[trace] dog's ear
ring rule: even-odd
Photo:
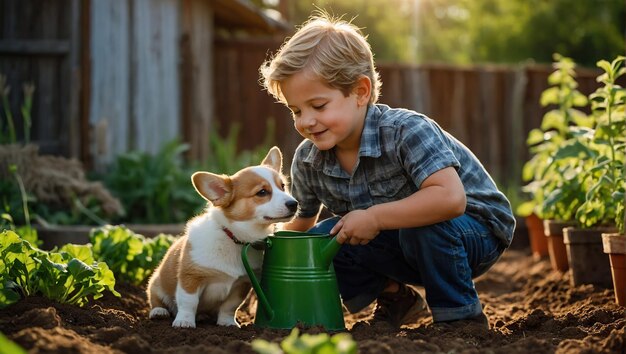
[[[231,203],[233,195],[232,190],[232,181],[227,175],[219,175],[207,172],[196,172],[191,177],[193,186],[199,194],[210,202],[215,206],[219,206],[223,207],[228,205]]]
[[[278,172],[280,173],[282,169],[282,154],[279,148],[275,146],[270,149],[268,153],[264,159],[261,164],[266,165]]]

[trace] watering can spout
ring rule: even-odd
[[[337,234],[335,236],[328,240],[326,244],[323,247],[321,251],[322,263],[327,269],[331,264],[334,257],[337,253],[341,247],[341,244],[337,240]]]

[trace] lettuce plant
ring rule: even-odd
[[[313,334],[304,334],[300,335],[298,328],[293,328],[290,334],[281,341],[280,345],[261,339],[256,339],[251,342],[252,347],[257,353],[264,354],[280,354],[284,353],[289,354],[356,354],[358,349],[357,345],[349,333],[339,333],[332,335],[325,333]]]
[[[130,283],[138,285],[145,281],[155,269],[175,239],[174,236],[162,234],[152,238],[147,238],[142,235],[136,233],[123,226],[113,226],[109,225],[99,228],[93,229],[90,234],[90,239],[95,259],[106,262],[119,280],[123,280]]]
[[[96,299],[102,297],[105,289],[119,297],[121,295],[114,289],[115,283],[114,275],[105,262],[95,261],[88,246],[68,246],[57,252],[47,252],[34,247],[12,230],[5,230],[0,233],[0,308],[11,304],[26,296],[38,294],[60,302],[82,306],[87,303],[89,299]]]

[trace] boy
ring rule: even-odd
[[[405,109],[394,109],[377,103],[380,86],[370,47],[365,38],[353,24],[322,15],[311,18],[284,44],[275,56],[260,67],[263,85],[276,99],[288,106],[292,113],[296,130],[305,138],[295,152],[291,170],[291,192],[301,205],[296,219],[285,225],[285,229],[304,231],[308,230],[336,234],[342,248],[333,261],[344,305],[352,312],[357,312],[377,300],[373,321],[386,321],[397,328],[414,317],[427,306],[420,294],[406,284],[423,285],[434,323],[476,323],[489,328],[472,279],[488,270],[511,243],[515,221],[508,201],[471,151],[426,116]],[[316,224],[322,204],[337,217]]]

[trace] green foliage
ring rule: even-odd
[[[625,58],[621,56],[610,62],[602,60],[598,62],[598,66],[605,72],[598,77],[598,81],[604,85],[599,88],[590,96],[592,107],[592,115],[595,120],[595,129],[590,140],[589,145],[600,152],[586,171],[585,176],[589,179],[590,187],[584,199],[584,203],[578,210],[576,218],[584,226],[589,227],[597,225],[616,224],[622,233],[624,232],[624,196],[626,188],[626,172],[624,167],[626,148],[626,90],[616,84],[616,80],[626,72],[623,66]]]
[[[625,57],[619,56],[611,62],[600,60],[597,65],[604,71],[596,80],[603,85],[589,96],[592,114],[588,117],[572,108],[587,102],[575,91],[576,85],[573,75],[573,62],[560,56],[557,71],[550,76],[550,84],[557,85],[546,90],[542,96],[542,104],[557,104],[559,109],[548,112],[544,117],[541,129],[530,131],[528,142],[534,155],[524,167],[523,179],[531,181],[524,189],[533,195],[533,200],[520,207],[525,212],[536,212],[541,218],[568,221],[576,220],[581,227],[607,226],[616,225],[620,232],[624,232],[624,205],[626,201],[626,90],[617,84],[616,80],[626,73],[624,66]]]
[[[378,62],[432,63],[439,62],[454,64],[501,63],[517,63],[529,60],[542,63],[551,63],[551,53],[558,52],[572,58],[582,66],[593,67],[600,58],[611,58],[623,53],[625,43],[624,36],[626,29],[626,3],[622,0],[584,1],[576,0],[398,0],[375,1],[362,0],[296,0],[288,2],[291,23],[299,25],[318,7],[353,21],[367,35]]]
[[[222,174],[233,174],[245,167],[259,164],[272,146],[273,138],[275,134],[275,123],[274,119],[268,119],[266,125],[264,141],[253,150],[238,151],[238,146],[239,134],[241,127],[239,123],[232,123],[229,128],[227,135],[223,138],[218,134],[217,129],[211,131],[209,141],[211,154],[205,161],[195,166],[197,170],[202,170]]]
[[[293,328],[289,336],[285,337],[279,345],[262,339],[256,339],[251,342],[253,350],[261,354],[278,354],[282,353],[291,354],[356,354],[358,349],[356,343],[348,333],[338,333],[331,336],[326,333],[322,333],[313,335],[304,333],[300,336],[298,328]]]
[[[598,58],[615,56],[623,51],[626,8],[622,0],[588,1],[564,0],[545,1],[541,0],[423,0],[416,1],[396,0],[387,1],[348,0],[297,0],[288,2],[289,17],[294,24],[300,24],[315,10],[322,9],[352,21],[366,33],[378,61],[399,62],[442,62],[454,64],[464,64],[488,62],[514,63],[531,59],[548,64],[551,60],[550,53],[561,52],[586,66],[592,66]],[[268,6],[269,1],[254,0],[258,6]]]
[[[548,63],[552,61],[551,53],[558,52],[573,59],[583,66],[592,67],[598,59],[617,56],[624,51],[624,32],[626,28],[626,5],[623,0],[590,1],[562,0],[427,0],[419,2],[417,51],[420,62],[445,62],[455,64],[466,64],[490,62],[501,63],[515,63],[532,59],[537,62]]]
[[[545,219],[555,219],[565,221],[573,219],[577,209],[582,202],[581,198],[584,194],[584,184],[580,173],[587,167],[590,156],[594,156],[594,151],[588,149],[582,141],[586,140],[593,121],[575,107],[586,107],[588,99],[577,90],[578,85],[575,80],[575,64],[571,59],[555,54],[554,72],[549,76],[548,81],[551,86],[542,93],[541,105],[556,107],[544,114],[541,127],[530,131],[527,140],[532,157],[523,167],[522,180],[529,183],[522,189],[531,195],[531,199],[517,207],[517,213],[522,216],[529,216],[532,212]]]
[[[555,153],[552,162],[540,182],[542,190],[537,194],[543,197],[539,215],[544,218],[565,221],[575,220],[576,211],[584,201],[585,194],[588,189],[584,173],[590,166],[597,153],[588,146],[589,135],[587,130],[583,130],[564,142]]]
[[[109,172],[101,177],[107,187],[123,204],[126,214],[120,222],[163,224],[163,223],[180,223],[201,212],[207,202],[197,194],[190,180],[192,173],[199,170],[222,174],[232,174],[245,167],[259,164],[271,146],[275,131],[275,121],[270,118],[267,122],[266,135],[262,144],[252,150],[238,151],[238,144],[240,125],[233,122],[226,137],[222,138],[215,130],[211,131],[209,141],[211,154],[205,161],[186,163],[183,155],[189,146],[175,140],[165,144],[155,156],[145,152],[134,151],[118,156]]]
[[[116,159],[111,169],[103,178],[106,186],[122,203],[126,212],[124,219],[136,223],[151,223],[155,224],[183,222],[200,211],[205,204],[203,199],[198,196],[190,181],[192,171],[183,165],[183,153],[188,149],[188,145],[182,144],[177,141],[171,141],[163,146],[157,154],[153,155],[145,152],[135,151],[119,155]]]
[[[5,230],[0,233],[0,308],[8,306],[23,297],[36,294],[40,294],[56,301],[82,306],[91,298],[96,299],[101,297],[106,289],[115,295],[120,296],[114,289],[115,281],[114,275],[105,262],[94,261],[88,246],[68,246],[58,252],[47,252],[34,247],[16,233],[10,230]]]
[[[299,0],[291,2],[292,22],[298,25],[308,18],[314,10],[322,9],[337,17],[341,17],[345,20],[350,21],[362,30],[367,37],[378,61],[397,62],[412,62],[416,56],[414,41],[412,35],[413,6],[410,1],[402,0],[373,1],[367,0],[319,0],[315,1]]]
[[[28,352],[21,347],[7,338],[0,331],[0,354],[25,354]]]
[[[110,225],[92,230],[90,234],[90,241],[93,246],[93,253],[96,260],[106,262],[118,279],[137,285],[143,283],[152,273],[166,253],[168,249],[175,240],[175,236],[160,234],[153,238],[146,238],[143,236],[135,233],[123,226],[113,226]]]
[[[0,144],[15,144],[18,142],[17,133],[15,125],[13,113],[12,113],[9,100],[10,88],[7,84],[6,75],[0,74],[0,104],[2,105],[2,109],[1,113],[4,113],[4,118],[6,121],[6,130],[4,127],[2,116],[0,113]],[[22,116],[22,120],[24,128],[24,143],[28,144],[30,141],[30,130],[32,123],[31,117],[32,105],[32,100],[35,88],[32,83],[23,84],[23,102],[20,108],[20,112]]]
[[[20,226],[16,226],[10,213],[2,213],[0,216],[0,230],[11,230],[15,232],[20,235],[22,239],[28,241],[32,245],[36,247],[40,247],[43,243],[38,237],[37,230],[27,225]]]

